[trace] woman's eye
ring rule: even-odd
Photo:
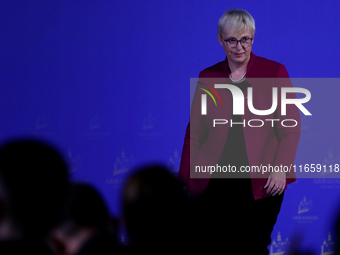
[[[243,42],[246,42],[250,39],[247,37],[243,38],[242,39]]]

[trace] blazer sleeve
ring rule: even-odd
[[[275,156],[274,162],[274,166],[279,166],[288,167],[290,170],[286,175],[288,179],[287,183],[293,182],[296,179],[294,170],[293,165],[298,146],[299,141],[301,133],[301,123],[299,111],[295,105],[291,104],[286,104],[286,115],[282,115],[281,110],[281,104],[279,104],[276,113],[277,119],[281,119],[276,124],[278,140],[278,145]],[[281,97],[281,87],[293,87],[287,71],[284,65],[280,65],[277,76],[276,85],[278,88],[279,93],[279,97]],[[295,93],[287,93],[287,98],[296,98]],[[282,120],[287,120],[286,123],[282,123]],[[287,121],[290,119],[296,121]],[[289,125],[291,127],[286,127]]]
[[[190,120],[188,125],[187,125],[183,148],[182,151],[180,167],[179,171],[178,176],[179,181],[183,184],[187,184],[189,180],[190,176],[190,170],[193,163],[192,163],[200,147],[208,137],[208,129],[205,123],[205,117],[201,115],[201,94],[203,94],[202,90],[198,89],[199,86],[197,84],[191,108]],[[202,79],[202,71],[198,77]]]

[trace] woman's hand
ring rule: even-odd
[[[269,175],[266,185],[265,184],[264,188],[268,187],[266,193],[271,195],[274,196],[278,194],[281,195],[283,192],[285,187],[286,181],[286,173],[284,172],[271,172]]]

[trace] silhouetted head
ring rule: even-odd
[[[87,227],[95,228],[99,231],[107,231],[109,219],[109,214],[106,206],[104,202],[99,194],[95,189],[90,186],[86,184],[71,184],[70,188],[70,192],[62,212],[62,215],[59,224],[63,225],[64,224],[69,226],[70,234],[78,228]]]
[[[92,247],[85,247],[86,244],[89,245],[89,241],[96,237],[97,238],[96,242],[92,242],[91,245],[105,245],[107,249],[113,246],[115,240],[114,237],[109,237],[109,233],[108,229],[110,220],[109,213],[105,204],[98,192],[90,186],[85,184],[71,184],[69,194],[58,223],[51,233],[50,240],[51,247],[55,254],[69,254],[67,255],[78,254],[82,249],[89,248],[95,249]],[[103,239],[108,240],[110,244],[106,243],[98,239]],[[100,247],[96,246],[97,252]],[[108,239],[111,238],[112,242]]]
[[[60,154],[48,144],[32,139],[22,139],[8,142],[0,147],[0,180],[1,184],[0,197],[0,227],[5,221],[9,221],[11,226],[15,228],[17,233],[20,232],[23,237],[42,237],[56,221],[60,213],[67,194],[68,180],[67,166]]]
[[[179,184],[174,176],[162,166],[151,166],[142,168],[131,176],[127,181],[123,191],[123,211],[127,229],[132,245],[136,247],[141,247],[149,249],[167,246],[174,242],[178,243],[178,239],[182,225],[181,220],[184,214],[183,209],[185,198],[182,188]]]

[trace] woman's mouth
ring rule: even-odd
[[[239,57],[243,55],[245,53],[235,53],[234,52],[235,56]]]

